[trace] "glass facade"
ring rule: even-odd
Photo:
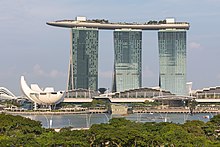
[[[72,28],[71,33],[71,50],[70,57],[68,85],[67,88],[69,90],[78,89],[80,88],[85,89],[98,90],[98,29],[78,28]]]
[[[159,80],[159,84],[161,88],[169,91],[174,94],[181,95],[186,95],[186,31],[184,30],[160,30],[158,33],[159,56],[160,69]]]
[[[130,89],[137,88],[141,87],[142,79],[142,32],[139,30],[115,30],[114,33],[114,67],[113,88],[113,92],[118,92]]]

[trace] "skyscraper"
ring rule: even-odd
[[[114,33],[114,67],[113,88],[113,92],[117,91],[118,92],[123,91],[127,89],[137,88],[141,87],[142,73],[142,32],[139,30],[133,30],[129,29],[123,30],[115,30]]]
[[[70,62],[69,67],[68,84],[67,89],[70,90],[81,88],[86,89],[97,90],[98,88],[98,29],[86,28],[72,28],[71,31],[71,41]]]
[[[158,33],[159,56],[160,69],[159,80],[159,84],[162,89],[169,90],[171,93],[179,95],[185,95],[186,93],[186,30],[176,30],[172,29],[174,30],[160,30]]]
[[[142,81],[142,30],[160,30],[158,34],[159,41],[160,65],[160,74],[159,83],[162,89],[168,90],[176,94],[185,94],[186,88],[186,31],[190,28],[190,24],[187,22],[175,22],[175,18],[168,18],[164,21],[150,21],[147,23],[123,23],[119,22],[119,23],[110,22],[104,19],[91,19],[89,20],[85,17],[80,16],[73,20],[62,20],[47,22],[48,25],[72,29],[71,34],[71,46],[69,70],[67,85],[67,90],[71,92],[74,89],[83,88],[85,89],[98,90],[98,30],[114,30],[114,63],[113,92],[119,92],[128,89],[138,88],[141,87]]]

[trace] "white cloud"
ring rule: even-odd
[[[66,74],[60,71],[54,69],[48,72],[42,69],[40,65],[36,64],[33,68],[33,74],[39,76],[45,77],[56,78],[61,77],[65,77]]]
[[[60,76],[64,77],[65,75],[66,74],[57,70],[52,70],[51,72],[50,70],[49,76],[53,78],[60,77]]]
[[[196,42],[190,42],[189,44],[189,48],[192,49],[202,49],[203,48],[201,44]]]
[[[37,65],[34,65],[33,69],[33,73],[40,76],[45,76],[47,74],[41,69],[40,65],[36,64]]]

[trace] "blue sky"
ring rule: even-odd
[[[46,21],[51,21],[65,19],[75,19],[76,16],[85,16],[90,19],[101,18],[107,19],[112,22],[146,22],[150,20],[162,20],[168,17],[173,17],[178,21],[185,21],[190,22],[191,27],[187,35],[187,80],[193,82],[193,89],[199,89],[205,87],[220,85],[220,70],[219,65],[220,61],[220,47],[219,43],[220,37],[220,0],[202,0],[198,1],[186,0],[157,0],[153,1],[145,0],[128,0],[124,1],[120,0],[65,0],[0,0],[0,80],[0,85],[7,88],[17,95],[21,95],[19,83],[20,76],[24,75],[28,83],[38,83],[40,87],[53,86],[57,90],[65,90],[66,86],[70,46],[70,29],[58,28],[46,25]],[[143,31],[143,48],[143,87],[158,86],[158,77],[159,69],[157,35],[157,31]],[[113,61],[113,31],[105,31],[101,30],[99,34],[99,87],[111,88],[112,81]]]

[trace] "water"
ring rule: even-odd
[[[87,128],[91,126],[93,124],[107,123],[111,118],[118,117],[123,117],[129,120],[135,121],[138,122],[164,122],[183,123],[187,120],[200,120],[206,122],[210,120],[215,114],[211,113],[201,113],[190,115],[191,114],[175,113],[166,113],[168,114],[160,113],[151,114],[149,113],[139,113],[135,114],[131,114],[124,116],[120,115],[100,114],[75,114],[55,115],[20,115],[29,118],[33,120],[36,120],[41,122],[43,127],[48,128],[61,128],[66,127],[83,128]]]

